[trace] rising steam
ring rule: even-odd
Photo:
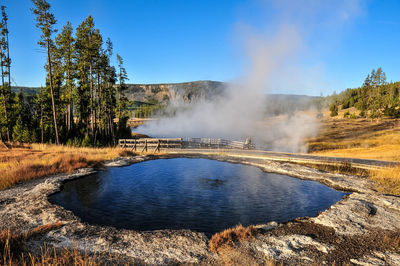
[[[211,100],[201,100],[189,106],[178,98],[172,99],[170,104],[179,110],[173,117],[162,118],[156,122],[147,124],[140,128],[140,132],[155,136],[178,137],[200,137],[223,138],[243,140],[248,136],[252,137],[258,147],[282,151],[305,152],[307,148],[304,144],[304,139],[315,135],[318,128],[318,124],[315,114],[309,115],[299,112],[294,114],[275,117],[265,112],[268,101],[267,93],[271,91],[277,92],[277,89],[284,89],[286,93],[290,91],[291,87],[296,86],[304,89],[303,94],[308,94],[309,84],[320,86],[326,85],[322,80],[323,72],[318,61],[313,64],[303,64],[309,50],[313,48],[307,41],[310,32],[305,30],[303,21],[306,16],[308,21],[318,15],[317,11],[328,8],[330,16],[326,17],[329,21],[326,27],[332,27],[332,13],[336,14],[336,23],[341,25],[347,20],[358,5],[358,1],[292,1],[297,3],[301,2],[307,7],[315,7],[316,11],[298,8],[296,16],[291,13],[293,7],[288,1],[284,1],[288,6],[282,6],[282,0],[278,3],[273,3],[277,11],[285,18],[283,22],[273,23],[274,28],[267,30],[263,33],[257,33],[251,27],[240,25],[238,32],[242,41],[248,65],[240,79],[229,83],[223,94]],[[330,2],[331,9],[327,7],[326,2]],[[321,28],[312,30],[318,32]]]

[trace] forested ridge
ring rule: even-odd
[[[128,115],[127,107],[129,103],[125,95],[127,75],[122,58],[118,53],[114,58],[113,44],[109,38],[105,40],[100,31],[95,26],[94,20],[90,15],[74,29],[70,22],[58,29],[55,27],[57,22],[49,4],[46,0],[32,0],[32,12],[36,19],[36,26],[40,29],[42,34],[38,38],[38,44],[46,59],[45,69],[47,74],[44,78],[46,85],[40,89],[39,93],[24,95],[23,91],[15,92],[11,91],[11,60],[9,56],[7,19],[6,6],[1,6],[2,20],[0,26],[1,89],[0,98],[0,136],[2,141],[37,142],[75,145],[82,146],[114,145],[118,137],[130,135],[130,130],[125,126]],[[116,67],[111,64],[115,57],[117,61]]]
[[[338,108],[347,109],[354,106],[359,112],[355,113],[346,112],[345,116],[354,118],[359,117],[365,117],[378,118],[383,117],[400,118],[400,82],[387,82],[385,73],[380,66],[377,70],[373,69],[370,74],[367,75],[364,82],[360,88],[348,89],[336,95],[336,94],[328,97],[331,103],[329,107],[332,116],[338,116]]]

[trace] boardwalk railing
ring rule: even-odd
[[[132,150],[144,152],[145,151],[159,151],[162,149],[206,149],[204,148],[213,149],[218,149],[222,148],[227,149],[255,149],[254,144],[245,144],[245,142],[225,140],[225,139],[198,138],[197,138],[141,138],[137,139],[119,139],[119,146],[125,148],[129,148]]]

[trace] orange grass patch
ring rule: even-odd
[[[114,159],[121,156],[132,155],[128,151],[118,148],[80,148],[64,146],[33,144],[28,147],[18,148],[13,148],[8,150],[4,149],[0,149],[0,189],[6,189],[16,184],[21,182],[43,177],[49,175],[61,173],[70,173],[77,169],[87,167],[92,167],[105,161]]]
[[[251,239],[254,235],[256,231],[255,227],[254,226],[244,227],[241,225],[236,226],[236,227],[224,230],[224,231],[214,234],[211,239],[209,243],[210,250],[214,252],[216,252],[222,247],[228,245],[232,245],[236,242],[238,242]]]
[[[52,223],[38,226],[32,230],[24,234],[24,238],[27,239],[28,239],[36,235],[40,235],[48,232],[52,230],[57,229],[63,226],[64,225],[62,222],[58,222],[56,223]]]

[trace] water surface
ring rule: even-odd
[[[246,225],[264,223],[275,221],[281,222],[304,216],[316,216],[319,212],[324,210],[341,199],[345,194],[313,181],[306,181],[278,174],[266,173],[256,167],[204,159],[195,159],[178,158],[174,159],[162,159],[143,162],[124,167],[109,168],[105,171],[83,178],[67,182],[61,192],[50,196],[50,201],[60,205],[72,211],[84,221],[94,224],[112,226],[119,228],[138,230],[179,229],[190,229],[211,234],[236,225],[240,223]]]

